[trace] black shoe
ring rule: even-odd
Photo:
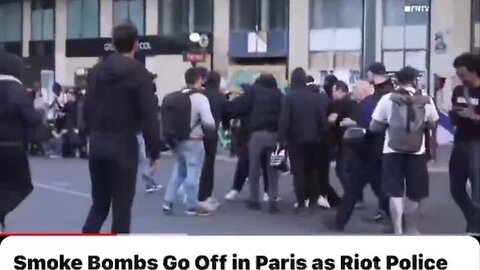
[[[300,207],[302,206],[295,208],[295,214],[298,216],[306,216],[308,212],[307,211],[306,207]]]
[[[272,214],[278,213],[279,211],[277,203],[274,201],[272,202],[270,202],[269,205],[269,213]]]
[[[167,202],[165,202],[162,207],[162,211],[163,211],[165,215],[172,215],[173,213],[173,203]]]
[[[261,206],[259,202],[257,202],[249,201],[247,204],[247,208],[251,210],[255,210],[256,211],[261,210]]]

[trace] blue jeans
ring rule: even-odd
[[[167,202],[175,202],[179,187],[183,185],[187,198],[186,202],[188,210],[197,208],[199,183],[203,164],[205,157],[205,152],[203,142],[202,140],[189,140],[179,144],[173,152],[176,160],[174,165],[173,174],[166,191],[165,200]]]
[[[141,173],[141,177],[143,180],[145,184],[146,189],[155,187],[157,185],[154,179],[154,175],[151,169],[150,165],[149,160],[146,155],[146,151],[145,142],[143,136],[144,135],[139,134],[138,136],[137,134],[137,139],[139,147],[139,169]]]
[[[451,155],[449,167],[451,196],[462,211],[468,223],[469,231],[472,232],[480,233],[480,141],[471,141],[467,142],[455,142]],[[471,197],[467,194],[466,185],[468,180],[470,181],[472,190]]]

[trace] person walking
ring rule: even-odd
[[[317,201],[319,193],[319,186],[317,172],[317,163],[320,152],[320,143],[325,136],[327,124],[326,113],[328,104],[324,98],[318,93],[314,93],[306,86],[306,72],[301,68],[295,68],[291,74],[290,90],[283,99],[282,108],[280,118],[278,136],[281,144],[287,146],[291,161],[295,193],[297,200],[296,212],[300,215],[304,215],[307,204],[309,204],[313,207]]]
[[[454,146],[451,154],[449,167],[450,181],[450,188],[452,197],[461,210],[467,222],[467,232],[476,234],[480,233],[480,104],[480,57],[470,53],[466,53],[459,56],[454,60],[453,65],[463,85],[458,86],[453,90],[452,99],[452,110],[450,114],[451,123],[456,127],[454,138]],[[467,194],[466,188],[468,179],[471,184],[471,197]]]
[[[21,58],[9,53],[4,52],[0,52],[0,233],[6,232],[6,216],[17,208],[33,190],[28,158],[28,131],[34,129],[37,125],[41,123],[42,115],[35,110],[31,99],[26,88],[21,81],[24,68]]]
[[[248,177],[250,188],[250,194],[247,205],[250,210],[261,210],[260,200],[259,183],[262,167],[262,158],[269,159],[270,155],[274,152],[277,145],[277,135],[279,119],[283,94],[278,87],[276,79],[270,74],[261,74],[247,92],[238,99],[236,108],[231,108],[233,117],[248,116],[249,129],[251,132],[248,145],[249,165],[249,172]],[[277,200],[278,194],[278,184],[279,172],[270,166],[267,166],[269,209],[270,214],[278,212]]]
[[[212,195],[214,187],[215,174],[214,173],[218,142],[218,131],[221,121],[223,124],[224,128],[228,129],[229,125],[228,121],[222,121],[222,120],[227,119],[227,98],[222,94],[220,89],[221,77],[219,73],[215,71],[210,71],[207,76],[203,93],[207,97],[210,104],[211,112],[215,121],[215,131],[213,132],[207,133],[203,140],[205,151],[205,158],[200,179],[200,182],[198,198],[200,204],[209,204],[215,208],[219,208],[220,204]]]
[[[205,158],[205,151],[203,140],[206,133],[215,131],[215,123],[207,97],[202,93],[204,81],[199,69],[195,68],[190,68],[185,73],[185,78],[186,88],[171,94],[165,97],[162,104],[162,127],[165,139],[170,146],[174,154],[175,162],[173,174],[166,191],[163,207],[164,213],[169,215],[173,213],[173,204],[177,196],[180,187],[183,185],[183,189],[186,196],[186,210],[185,214],[191,216],[208,216],[216,209],[209,204],[199,203],[198,199],[199,185],[203,165]]]
[[[365,100],[362,104],[363,110],[364,120],[368,124],[371,120],[371,116],[380,99],[385,95],[395,90],[395,87],[392,81],[387,75],[386,68],[384,64],[380,62],[373,62],[368,69],[368,80],[373,86],[374,90],[373,94],[365,98]],[[366,168],[370,177],[371,181],[369,182],[373,190],[377,190],[384,191],[381,187],[382,169],[382,153],[385,136],[385,132],[381,133],[369,133],[368,139],[369,141],[369,147],[368,152],[370,157],[368,166]],[[382,195],[383,198],[379,198],[379,208],[373,219],[376,223],[386,219],[389,218],[388,198]]]
[[[159,191],[162,187],[162,185],[157,183],[154,177],[155,175],[155,171],[153,171],[150,165],[148,157],[146,150],[145,140],[142,134],[138,132],[137,136],[137,140],[139,149],[139,167],[141,171],[140,176],[144,183],[145,187],[145,192],[148,194],[153,193]],[[156,83],[155,85],[156,74],[150,74],[151,76],[154,102],[158,107],[158,99],[156,93]],[[158,109],[157,112],[158,114]]]
[[[98,233],[107,217],[111,206],[113,217],[111,231],[115,233],[130,233],[132,206],[135,194],[138,163],[138,146],[136,134],[141,130],[145,139],[146,149],[152,165],[152,170],[157,170],[159,166],[160,144],[159,123],[150,74],[141,63],[135,60],[134,56],[139,47],[138,34],[137,29],[131,23],[125,23],[114,27],[112,33],[113,44],[116,51],[94,66],[88,76],[87,89],[85,100],[85,117],[86,125],[90,133],[90,144],[89,167],[91,177],[93,202],[82,230],[85,233]]]
[[[335,170],[344,191],[345,192],[349,183],[349,177],[348,170],[345,165],[345,159],[344,146],[342,142],[345,130],[346,129],[339,124],[346,118],[352,118],[356,110],[357,104],[350,96],[348,85],[342,81],[337,81],[333,88],[332,96],[333,100],[328,117],[328,122],[337,148],[336,155],[336,165]]]
[[[243,115],[240,117],[234,117],[238,124],[237,126],[233,125],[232,130],[232,147],[235,153],[238,158],[234,174],[232,189],[224,196],[227,201],[232,201],[236,199],[238,195],[242,190],[246,181],[247,181],[249,172],[249,164],[248,143],[250,138],[251,132],[248,121],[249,121],[249,115]],[[268,191],[267,160],[267,156],[262,156],[261,161],[262,170],[263,188],[264,191],[263,202],[269,202]],[[227,104],[228,115],[231,117],[232,113],[239,110],[237,107],[243,105],[243,99],[238,98],[231,101]],[[251,85],[247,84],[243,84],[242,86],[244,96],[246,92],[250,91]],[[277,201],[281,198],[277,197]]]
[[[333,224],[328,224],[333,231],[344,231],[347,224],[350,219],[356,204],[361,199],[364,188],[369,182],[374,193],[380,201],[380,208],[388,214],[388,199],[384,198],[383,192],[381,188],[381,171],[372,170],[372,165],[375,161],[376,155],[369,155],[370,149],[375,146],[376,140],[376,136],[368,132],[368,128],[371,121],[371,117],[375,104],[372,99],[373,89],[372,85],[367,81],[360,80],[356,85],[353,92],[353,99],[359,103],[357,109],[352,118],[345,118],[339,125],[345,128],[356,127],[365,129],[365,137],[352,139],[352,142],[344,141],[346,154],[346,168],[347,166],[350,181],[337,212]]]
[[[386,130],[386,135],[383,150],[383,180],[385,195],[390,198],[390,211],[395,234],[403,234],[404,219],[406,220],[406,233],[418,234],[419,205],[421,201],[428,197],[429,191],[429,180],[425,142],[425,131],[436,127],[439,116],[432,99],[420,89],[416,89],[416,81],[418,73],[414,68],[407,66],[398,71],[396,75],[399,84],[399,88],[381,98],[373,113],[369,129],[373,132],[382,132]],[[405,206],[403,199],[405,192],[408,200]]]

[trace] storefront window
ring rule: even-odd
[[[0,1],[0,42],[17,42],[22,40],[22,5],[21,1]]]
[[[54,14],[55,4],[55,0],[32,0],[31,26],[31,39],[35,41],[48,40],[54,40],[55,18]]]
[[[421,71],[427,71],[428,34],[428,30],[430,7],[430,0],[383,0],[383,30],[382,41],[383,61],[389,71],[397,71],[403,67],[409,65]],[[438,39],[443,38],[439,36]]]
[[[213,0],[159,0],[159,33],[162,35],[187,34],[193,32],[211,33],[213,29]]]
[[[129,21],[133,23],[137,28],[139,34],[144,36],[145,28],[145,0],[114,0],[113,6],[113,10],[114,24],[116,25],[121,23],[125,21]]]
[[[334,73],[343,80],[348,83],[354,80],[351,78],[359,76],[361,61],[361,55],[363,39],[363,23],[364,1],[360,0],[310,0],[310,59],[311,67],[318,70],[322,74]]]
[[[288,10],[289,0],[231,0],[231,20],[230,25],[232,30],[259,31],[282,30],[287,29],[288,19]]]
[[[68,39],[94,38],[99,36],[99,0],[68,0]]]

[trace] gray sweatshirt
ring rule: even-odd
[[[215,130],[215,122],[213,117],[211,111],[210,105],[207,97],[200,93],[195,93],[191,95],[189,95],[192,107],[191,112],[191,121],[190,126],[194,127],[190,135],[190,138],[195,139],[203,139],[204,135],[203,129]]]

